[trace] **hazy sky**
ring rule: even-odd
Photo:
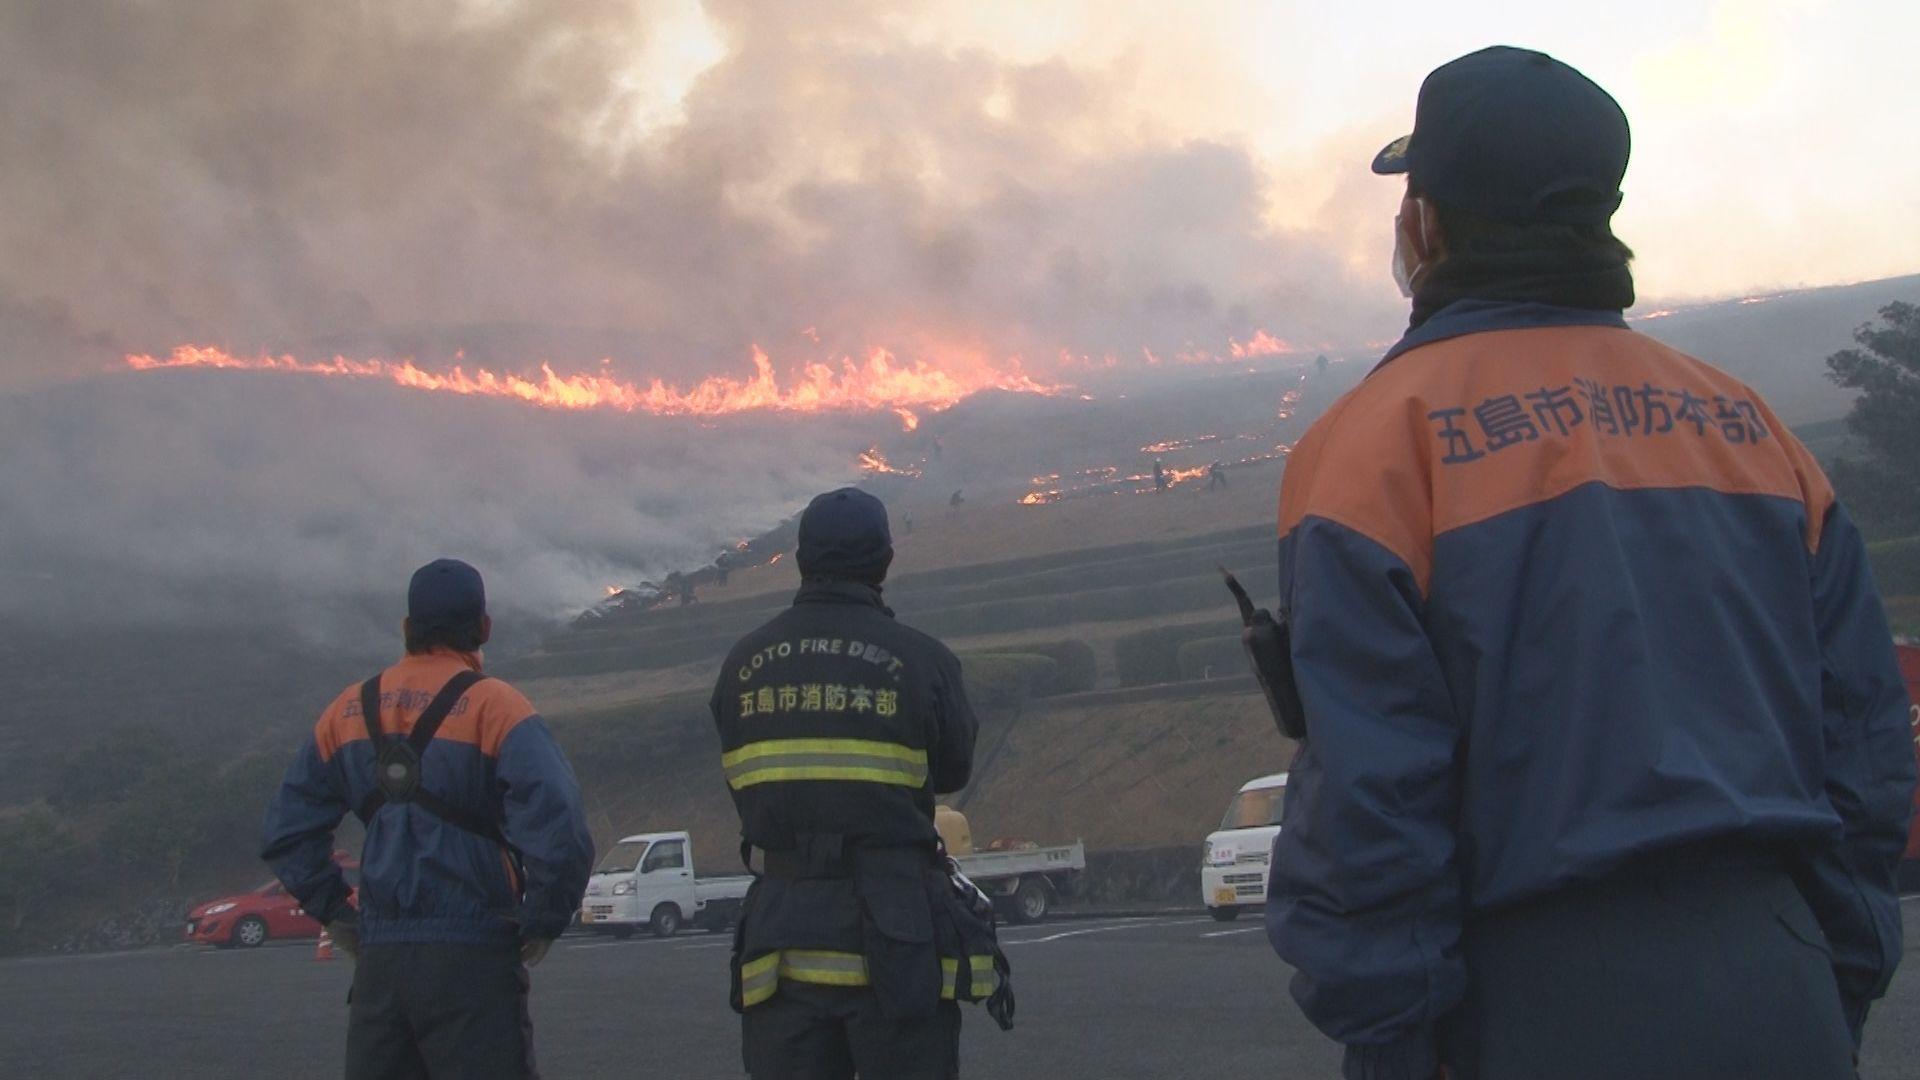
[[[468,354],[511,369],[611,357],[623,377],[743,373],[751,342],[784,364],[878,346],[937,362],[1222,349],[1261,330],[1311,348],[1390,339],[1405,313],[1385,271],[1397,186],[1366,171],[1373,150],[1409,128],[1418,82],[1436,64],[1491,42],[1537,46],[1579,66],[1622,100],[1635,131],[1619,231],[1636,249],[1643,298],[1701,297],[1886,276],[1920,269],[1920,96],[1912,68],[1920,5],[1910,2],[1362,3],[683,0],[10,1],[0,13],[0,388],[101,371],[123,354],[198,341],[251,352]]]

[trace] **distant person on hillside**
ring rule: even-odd
[[[801,518],[797,560],[803,582],[791,608],[739,641],[722,666],[710,705],[720,734],[724,774],[760,872],[745,902],[734,954],[732,1002],[743,1015],[743,1060],[753,1080],[850,1080],[854,1075],[891,1080],[947,1080],[958,1075],[960,1016],[956,1001],[989,999],[989,1009],[1010,1019],[1010,985],[994,939],[991,902],[980,909],[961,901],[950,882],[934,822],[935,794],[957,791],[969,780],[977,728],[957,659],[942,643],[896,622],[880,593],[893,555],[885,508],[870,494],[847,487],[815,498]]]
[[[1153,479],[1156,492],[1163,492],[1167,490],[1170,482],[1162,460],[1157,458],[1153,464]]]
[[[1225,464],[1217,459],[1208,466],[1208,473],[1209,481],[1207,490],[1210,492],[1217,489],[1224,489],[1228,487]]]
[[[571,922],[584,892],[594,854],[574,773],[544,723],[521,693],[481,672],[481,651],[492,631],[481,576],[466,563],[444,558],[421,568],[412,578],[403,630],[406,654],[397,664],[335,698],[297,753],[267,814],[262,853],[283,885],[329,930],[336,949],[356,959],[348,1018],[346,1073],[350,1080],[401,1077],[534,1078],[528,973]],[[366,824],[357,911],[332,853],[336,828],[350,810]]]
[[[963,504],[964,501],[961,489],[956,489],[952,494],[950,498],[950,507],[957,507]]]
[[[1864,1020],[1901,960],[1901,913],[1893,882],[1913,804],[1914,763],[1904,690],[1860,536],[1813,458],[1749,386],[1628,328],[1630,253],[1609,228],[1628,159],[1628,122],[1614,98],[1573,69],[1538,52],[1494,47],[1442,65],[1421,86],[1412,133],[1381,150],[1374,171],[1407,176],[1395,229],[1394,274],[1413,306],[1408,333],[1294,448],[1280,498],[1280,609],[1290,618],[1292,664],[1306,723],[1272,860],[1267,923],[1273,946],[1296,970],[1292,996],[1318,1028],[1345,1044],[1345,1077],[1425,1080],[1443,1072],[1468,1078],[1851,1078]]]

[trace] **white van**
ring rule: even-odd
[[[1287,776],[1286,772],[1253,779],[1242,786],[1229,804],[1220,827],[1207,838],[1201,868],[1203,900],[1214,918],[1221,921],[1235,920],[1244,906],[1264,906],[1271,849],[1279,830]]]

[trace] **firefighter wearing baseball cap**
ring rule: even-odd
[[[526,1078],[535,1076],[527,968],[538,963],[578,910],[594,855],[574,774],[552,735],[523,695],[481,671],[481,651],[492,629],[481,575],[464,561],[442,559],[420,568],[409,583],[404,658],[367,681],[346,689],[327,708],[297,754],[267,815],[262,854],[291,893],[328,928],[336,948],[356,959],[349,1012],[345,1074],[350,1078],[427,1077]],[[332,853],[335,828],[349,811],[365,824],[357,911]]]
[[[1610,231],[1631,141],[1620,105],[1579,72],[1541,53],[1505,47],[1478,51],[1435,70],[1420,89],[1413,132],[1380,151],[1374,171],[1406,176],[1391,267],[1413,308],[1409,329],[1364,382],[1329,410],[1292,452],[1280,500],[1280,598],[1305,730],[1273,856],[1267,923],[1273,946],[1297,971],[1291,990],[1309,1019],[1345,1046],[1344,1074],[1355,1080],[1539,1077],[1848,1078],[1870,1004],[1884,992],[1903,950],[1894,875],[1911,810],[1915,768],[1899,671],[1861,538],[1813,458],[1749,386],[1629,329],[1621,314],[1634,300],[1628,250]]]
[[[734,943],[732,999],[742,1013],[745,1068],[755,1080],[850,1080],[854,1075],[909,1080],[947,1080],[958,1073],[959,1002],[1008,997],[1005,965],[992,941],[991,908],[982,913],[959,900],[940,855],[934,821],[934,794],[958,791],[969,779],[977,727],[956,657],[937,640],[896,622],[880,591],[893,556],[885,507],[868,493],[848,487],[815,498],[801,517],[796,558],[803,582],[792,606],[734,646],[720,672],[711,705],[722,743],[722,767],[742,824],[743,854],[756,875]]]

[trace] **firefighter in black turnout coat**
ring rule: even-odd
[[[947,1080],[958,1075],[959,1001],[985,1000],[999,988],[1006,968],[993,943],[991,909],[965,903],[949,879],[934,824],[935,792],[955,792],[969,781],[977,722],[964,693],[958,659],[937,640],[897,623],[880,594],[893,555],[885,507],[871,495],[849,487],[813,499],[800,521],[797,560],[804,581],[792,607],[738,642],[723,665],[711,704],[721,738],[725,775],[741,819],[744,852],[757,875],[735,940],[733,1006],[743,1013],[744,1064],[754,1079],[875,1077],[893,1080]]]

